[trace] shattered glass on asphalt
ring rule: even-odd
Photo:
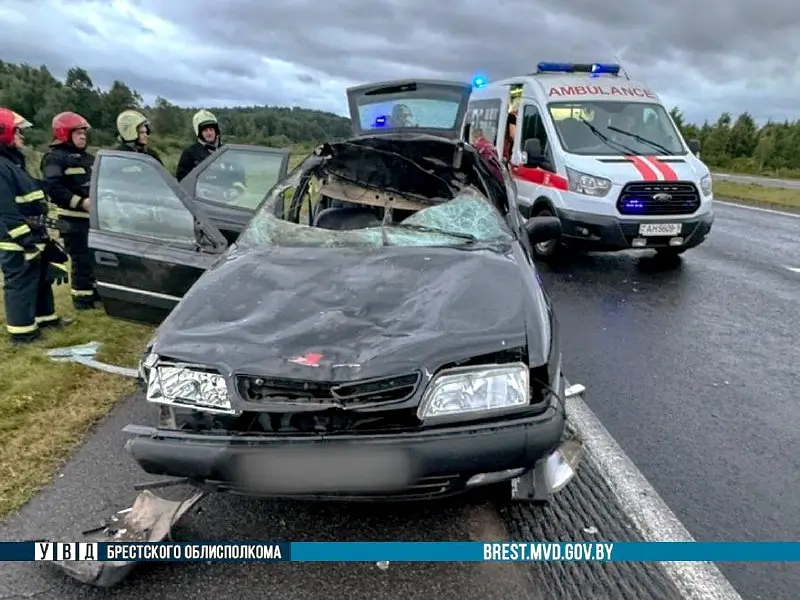
[[[472,236],[479,242],[490,243],[505,243],[511,241],[512,236],[502,217],[488,201],[475,190],[467,188],[452,200],[421,210],[404,220],[402,224],[439,230],[443,233],[415,230],[389,225],[385,228],[388,244],[394,246],[456,246],[464,244],[464,239],[455,236]],[[274,215],[275,202],[283,202],[282,189],[276,189],[269,201],[265,202],[238,240],[238,246],[329,247],[375,246],[380,247],[384,245],[381,228],[377,227],[340,231],[313,227],[282,220]]]

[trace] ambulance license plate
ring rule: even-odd
[[[640,224],[639,231],[639,235],[644,237],[663,236],[678,236],[681,232],[681,224],[657,223],[655,224]]]

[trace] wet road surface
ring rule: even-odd
[[[568,377],[589,387],[585,400],[697,540],[800,540],[800,461],[795,457],[800,425],[800,405],[797,401],[800,327],[800,275],[787,267],[800,258],[800,220],[720,205],[710,240],[671,266],[629,254],[583,256],[564,269],[541,268],[560,318]],[[386,572],[370,564],[297,564],[265,565],[145,565],[112,594],[117,598],[214,597],[219,600],[257,598],[319,599],[333,597],[360,599],[431,598],[568,598],[662,600],[678,597],[658,569],[649,565],[601,564],[392,564]],[[581,475],[551,508],[502,507],[479,495],[425,506],[335,506],[212,497],[179,525],[175,539],[396,540],[636,540],[590,464]],[[135,496],[130,486],[143,478],[122,450],[121,427],[131,421],[147,420],[152,411],[133,398],[116,409],[50,487],[0,528],[0,539],[50,537],[95,524],[99,513],[126,506]],[[42,565],[6,564],[0,571],[0,598],[78,598],[110,595],[81,586]],[[800,567],[788,565],[719,565],[745,599],[795,600],[800,586]]]

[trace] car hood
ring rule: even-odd
[[[588,156],[570,155],[569,166],[573,169],[593,175],[601,176],[609,179],[616,185],[622,185],[634,181],[689,181],[697,183],[705,176],[709,174],[708,168],[693,155],[689,154],[683,156],[655,156],[638,157],[610,156]]]
[[[281,248],[235,252],[202,276],[160,327],[151,350],[160,356],[217,368],[226,375],[235,373],[328,381],[341,381],[389,375],[419,369],[432,371],[448,362],[527,345],[534,365],[546,361],[550,333],[526,336],[526,323],[534,315],[547,315],[544,298],[538,284],[525,281],[516,258],[518,251],[506,256],[488,251],[435,248],[388,247],[379,249]],[[527,338],[534,338],[534,348]]]

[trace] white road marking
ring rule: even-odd
[[[589,455],[613,491],[625,513],[629,516],[645,541],[670,541],[691,542],[695,540],[579,395],[566,399],[568,416],[582,437]],[[713,562],[673,562],[661,564],[668,575],[686,600],[743,600]]]
[[[714,204],[718,204],[760,212],[768,213],[787,217],[800,218],[800,213],[793,213],[757,207],[738,203],[730,202],[714,199]]]
[[[786,266],[787,269],[796,273],[800,273],[800,267],[792,267]]]

